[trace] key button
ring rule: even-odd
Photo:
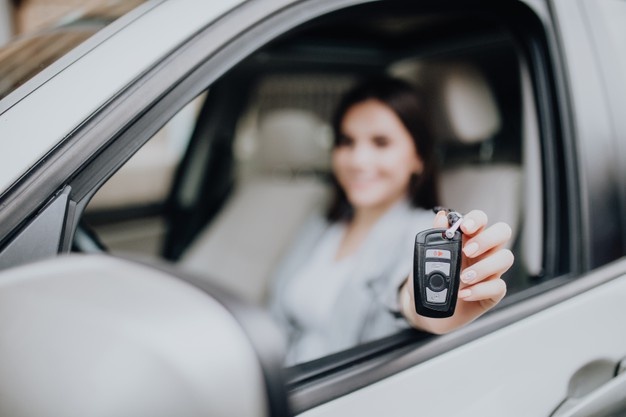
[[[430,276],[429,281],[429,286],[432,290],[437,291],[438,291],[442,290],[445,286],[445,281],[444,277],[440,274],[434,274]]]
[[[431,273],[432,272],[437,271],[441,272],[447,276],[450,276],[450,263],[442,262],[426,262],[425,265],[425,274],[427,275]]]
[[[426,252],[426,257],[429,258],[450,259],[451,259],[451,253],[449,250],[437,249],[427,249]]]
[[[446,301],[447,294],[448,290],[446,289],[436,292],[432,291],[428,288],[426,288],[426,298],[427,302],[433,303],[436,304],[444,304]]]

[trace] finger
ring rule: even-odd
[[[447,228],[448,226],[448,222],[446,212],[442,210],[438,212],[434,220],[434,227],[437,228]]]
[[[473,284],[484,280],[489,277],[494,276],[499,277],[511,267],[514,261],[514,256],[510,250],[506,249],[502,249],[479,261],[464,270],[461,275],[461,280],[466,284]]]
[[[463,249],[463,253],[470,258],[474,258],[488,251],[493,248],[506,243],[510,239],[512,232],[510,227],[508,224],[500,222],[495,224],[488,228],[482,231],[471,239],[466,242]]]
[[[458,297],[464,301],[477,301],[486,302],[485,306],[489,308],[499,302],[506,294],[506,284],[501,278],[484,281],[463,289],[459,291]]]
[[[488,221],[488,217],[483,211],[479,210],[473,210],[463,216],[463,221],[461,227],[462,231],[467,235],[471,236],[475,234],[487,225]]]

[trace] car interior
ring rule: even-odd
[[[324,209],[330,190],[330,154],[333,140],[330,121],[339,97],[356,82],[364,77],[383,73],[409,81],[425,94],[429,107],[431,128],[436,138],[442,204],[464,213],[477,207],[488,214],[491,224],[501,220],[512,226],[511,248],[516,256],[515,266],[505,275],[510,295],[521,292],[541,280],[543,263],[542,168],[539,136],[531,82],[516,35],[494,16],[419,8],[410,2],[393,5],[360,5],[319,17],[278,38],[237,65],[179,112],[93,197],[74,240],[75,251],[99,251],[170,260],[192,274],[215,283],[260,306],[267,301],[273,272],[309,215]]]

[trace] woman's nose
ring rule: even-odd
[[[375,156],[370,147],[366,145],[362,144],[358,144],[351,149],[350,157],[350,161],[352,165],[356,167],[360,167],[368,165],[372,163]]]

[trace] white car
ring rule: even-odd
[[[626,1],[618,0],[441,1],[347,0],[148,0],[111,24],[70,22],[54,30],[58,37],[0,51],[0,352],[0,416],[227,416],[381,416],[605,416],[626,414],[626,260],[626,78]],[[409,330],[283,370],[281,354],[282,337],[262,312],[272,271],[307,216],[324,202],[328,192],[329,118],[338,97],[360,76],[387,73],[419,85],[429,99],[440,160],[442,200],[459,211],[477,207],[512,226],[516,265],[505,275],[510,292],[497,308],[460,330],[439,337]],[[30,68],[18,51],[29,51]]]

